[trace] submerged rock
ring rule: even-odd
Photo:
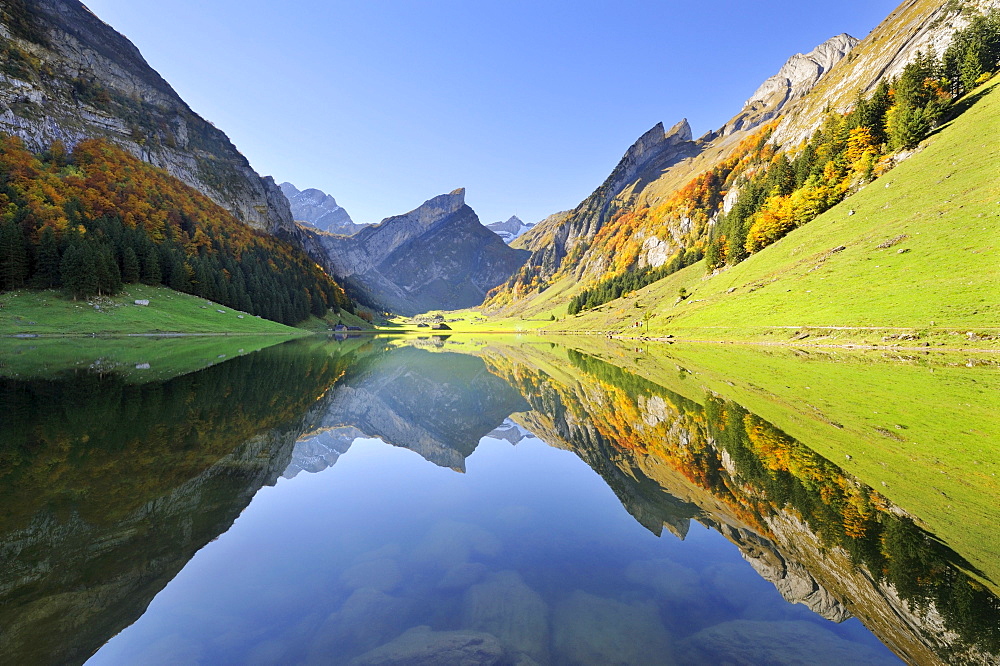
[[[435,563],[443,567],[451,567],[469,561],[474,554],[492,556],[499,552],[501,544],[498,538],[483,528],[471,524],[448,520],[443,520],[435,524],[416,548],[412,556],[415,562]]]
[[[548,607],[539,594],[524,583],[520,575],[513,571],[503,571],[490,576],[485,582],[469,588],[464,598],[463,627],[489,632],[497,637],[508,653],[515,655],[526,655],[536,661],[547,663],[549,634],[548,619]]]
[[[480,563],[460,563],[450,568],[441,579],[437,585],[438,589],[445,590],[459,590],[467,588],[479,582],[485,575],[487,571],[487,567]]]
[[[368,652],[350,662],[351,666],[486,666],[501,663],[505,653],[497,638],[487,633],[472,631],[434,631],[426,626],[419,626],[409,630],[391,642]]]
[[[899,663],[894,659],[884,656],[871,647],[842,639],[832,632],[810,622],[801,621],[781,622],[766,622],[739,620],[708,627],[679,643],[679,663],[694,666],[705,664],[730,664],[734,666],[756,666],[760,664],[808,664],[812,666],[840,666],[844,664],[865,664],[869,666]]]
[[[370,650],[397,635],[408,625],[412,605],[410,601],[394,597],[372,588],[364,588],[356,591],[346,600],[340,610],[331,614],[318,629],[305,663],[316,664],[343,663],[346,658]]]
[[[364,588],[370,588],[384,592],[390,591],[397,587],[402,580],[402,574],[398,565],[395,560],[387,558],[381,558],[368,561],[361,562],[345,570],[341,576],[341,582],[348,588],[354,590]]]
[[[655,605],[650,603],[630,605],[577,590],[566,600],[556,606],[553,617],[553,649],[559,654],[561,662],[584,665],[603,666],[609,664],[655,664],[665,666],[674,663],[670,637],[661,622]]]
[[[626,569],[625,573],[628,580],[638,584],[651,587],[660,595],[670,602],[692,602],[701,598],[704,593],[699,582],[699,574],[692,569],[666,559],[634,561]]]

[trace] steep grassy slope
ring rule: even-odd
[[[1000,150],[1000,84],[996,78],[969,98],[970,109],[923,143],[916,153],[887,175],[803,227],[740,264],[707,277],[701,262],[631,295],[575,317],[569,317],[548,328],[565,331],[623,331],[646,315],[649,333],[708,340],[801,338],[850,341],[883,342],[886,335],[922,335],[927,342],[937,333],[955,344],[974,333],[976,344],[996,344],[996,340],[980,340],[1000,332],[1000,181],[997,177]],[[839,330],[834,329],[901,329],[905,331]],[[682,287],[689,297],[679,302]],[[550,301],[548,312],[560,313]]]
[[[16,291],[0,293],[0,335],[109,335],[174,333],[197,334],[270,334],[291,336],[302,335],[303,331],[225,307],[200,298],[161,287],[151,287],[143,285],[129,285],[119,296],[73,301],[54,291]],[[149,306],[134,305],[134,300],[149,300]]]

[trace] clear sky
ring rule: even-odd
[[[806,51],[841,31],[862,38],[896,7],[898,0],[783,1],[525,0],[287,0],[84,0],[96,14],[128,37],[194,110],[224,130],[260,173],[331,193],[357,222],[372,222],[410,210],[429,198],[462,186],[484,223],[517,215],[529,223],[576,205],[603,181],[632,142],[660,120],[668,127],[686,116],[696,136],[719,127],[739,111],[746,98],[792,54]]]

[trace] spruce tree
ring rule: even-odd
[[[37,251],[35,272],[33,281],[36,286],[43,289],[61,287],[60,268],[61,259],[57,242],[53,231],[50,227],[46,227],[41,234]]]
[[[26,244],[20,224],[12,220],[6,220],[0,227],[0,290],[23,287],[29,273],[28,256]]]
[[[93,253],[88,244],[82,243],[74,243],[67,248],[63,255],[61,266],[61,276],[64,287],[74,300],[92,295],[98,291],[98,279],[94,261]]]
[[[122,280],[126,283],[135,283],[139,281],[140,277],[140,266],[138,258],[134,249],[129,245],[124,248],[122,255]]]

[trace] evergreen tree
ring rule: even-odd
[[[0,289],[11,289],[23,287],[29,274],[28,255],[26,244],[20,224],[12,219],[9,219],[0,224]]]
[[[160,284],[162,280],[162,273],[160,263],[159,255],[154,244],[147,239],[142,249],[141,260],[141,278],[142,282],[148,285],[153,285]]]
[[[129,245],[125,247],[122,253],[122,265],[121,274],[122,280],[126,283],[137,283],[140,279],[140,263],[133,247]]]
[[[45,227],[40,237],[37,251],[35,273],[33,280],[35,286],[43,289],[61,287],[60,268],[61,259],[58,245],[53,230],[49,227]]]
[[[98,279],[95,267],[93,254],[88,244],[84,243],[74,243],[67,248],[63,255],[61,266],[62,283],[67,291],[74,299],[85,298],[98,292]]]

